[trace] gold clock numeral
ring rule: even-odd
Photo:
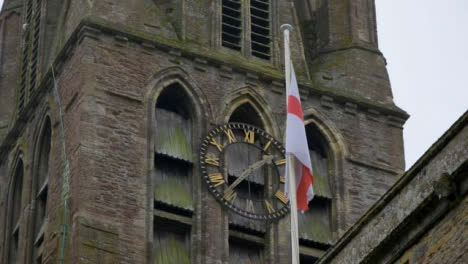
[[[223,177],[221,173],[214,173],[209,175],[209,178],[212,183],[214,183],[214,187],[216,187],[225,183],[224,177]]]
[[[207,156],[205,159],[205,162],[212,165],[217,166],[219,166],[219,158]]]
[[[215,140],[217,139],[211,138],[210,144],[211,144],[217,147],[217,149],[221,152],[223,148],[223,146],[219,143]]]
[[[232,203],[233,203],[237,196],[237,193],[232,190],[227,190],[224,194],[223,198]]]
[[[285,195],[282,191],[278,190],[275,194],[275,198],[276,197],[282,202],[285,204],[287,204],[288,201]]]
[[[248,130],[246,130],[244,129],[245,136],[244,141],[253,144],[255,140],[255,135],[254,131]]]
[[[263,149],[263,151],[266,151],[270,146],[272,142],[271,139],[265,146]]]
[[[286,159],[283,159],[275,161],[275,163],[277,166],[284,165],[286,163]]]
[[[280,183],[284,183],[282,184],[286,183],[286,178],[284,176],[280,176]]]
[[[249,199],[246,202],[246,210],[249,212],[254,213],[255,211],[253,203],[253,201]]]
[[[227,136],[230,144],[231,143],[236,142],[236,139],[234,134],[232,130],[230,129],[226,129],[228,130],[224,130],[224,132]]]
[[[270,214],[275,212],[274,208],[273,207],[269,201],[268,200],[264,200],[265,206],[268,212],[269,214],[270,212]]]

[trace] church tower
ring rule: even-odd
[[[135,1],[113,0],[74,1],[66,0],[6,0],[0,15],[0,260],[4,263],[290,263],[289,221],[282,192],[284,168],[280,142],[284,142],[285,102],[283,41],[280,26],[287,23],[294,27],[291,37],[292,58],[299,83],[314,178],[315,199],[309,204],[310,210],[299,216],[299,228],[301,263],[314,263],[398,178],[404,170],[402,127],[409,115],[394,104],[384,58],[378,48],[374,0],[141,0]]]

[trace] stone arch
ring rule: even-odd
[[[218,116],[218,123],[227,123],[232,114],[241,106],[245,104],[249,104],[256,112],[259,116],[264,126],[264,130],[273,136],[278,138],[281,134],[277,125],[274,121],[272,114],[273,112],[266,101],[265,101],[261,95],[260,95],[250,87],[246,87],[237,89],[232,92],[223,99],[223,102],[228,102],[225,107],[223,112],[221,116]]]
[[[152,108],[152,106],[156,101],[160,94],[164,89],[166,87],[171,84],[176,83],[182,86],[182,87],[187,94],[192,100],[193,104],[193,109],[196,115],[201,118],[205,121],[209,120],[212,115],[211,110],[209,106],[207,97],[201,89],[196,85],[196,81],[190,77],[186,71],[179,67],[170,67],[159,72],[152,76],[148,86],[148,92],[146,98],[148,98],[148,107]]]
[[[348,154],[348,152],[342,136],[338,129],[333,124],[331,121],[315,109],[310,108],[304,111],[304,121],[306,128],[311,125],[321,136],[327,145],[328,151],[328,173],[330,187],[332,195],[331,221],[330,226],[333,235],[333,239],[337,239],[338,237],[337,231],[344,221],[342,218],[342,214],[338,214],[344,206],[343,198],[344,188],[342,174],[343,176],[343,163]]]
[[[323,134],[329,144],[333,147],[334,155],[338,156],[342,156],[343,159],[348,156],[348,151],[344,142],[345,142],[343,137],[339,131],[327,117],[315,109],[309,108],[304,111],[304,118],[305,126],[312,123],[316,125],[321,133]]]
[[[167,167],[174,168],[168,163],[162,168],[155,165],[157,156],[155,146],[157,129],[156,114],[160,98],[169,98],[172,96],[179,96],[183,101],[185,109],[169,109],[171,106],[162,106],[163,109],[172,110],[184,116],[189,116],[192,130],[191,135],[191,143],[192,147],[191,156],[191,168],[189,172],[191,179],[188,183],[191,183],[193,213],[194,221],[188,234],[191,236],[201,237],[201,217],[195,217],[196,214],[202,215],[201,188],[201,179],[199,173],[199,163],[196,154],[201,141],[200,137],[205,134],[211,113],[206,96],[197,86],[195,81],[180,67],[172,67],[163,70],[154,75],[149,82],[147,95],[148,137],[148,178],[147,178],[149,189],[148,209],[147,221],[149,233],[148,242],[148,251],[153,253],[148,254],[148,262],[154,263],[153,235],[162,230],[157,230],[154,224],[156,218],[153,214],[153,209],[156,199],[155,182],[154,175],[157,175],[156,169],[163,170]],[[201,250],[200,241],[195,240],[192,242],[192,249],[193,256],[202,254],[193,252]],[[168,95],[171,89],[178,89],[179,93],[173,93]]]
[[[189,106],[194,118],[193,125],[195,130],[199,131],[200,135],[204,135],[207,128],[207,122],[212,118],[211,110],[206,96],[201,89],[197,86],[195,81],[180,67],[171,67],[161,71],[152,77],[148,85],[147,102],[148,124],[148,135],[152,135],[155,133],[155,129],[153,120],[155,116],[155,105],[162,92],[170,85],[177,84],[181,87],[188,97],[191,104]],[[149,170],[153,169],[152,164],[154,149],[154,138],[149,136],[148,148]],[[199,145],[200,138],[193,138],[194,145]]]
[[[38,241],[44,241],[44,233],[41,233],[41,228],[45,223],[49,181],[50,164],[53,138],[52,118],[49,113],[49,108],[47,105],[44,109],[35,131],[34,144],[32,162],[30,193],[29,199],[31,203],[31,215],[28,226],[28,239],[26,243],[26,252],[27,260],[35,263],[38,258],[43,258],[38,253],[45,243]],[[41,236],[43,239],[39,240]]]
[[[15,155],[14,155],[9,167],[8,179],[8,185],[6,195],[6,213],[4,217],[5,228],[4,231],[4,236],[2,242],[4,246],[3,247],[4,256],[3,257],[4,262],[7,263],[12,256],[10,256],[12,251],[18,251],[18,248],[12,249],[13,244],[11,240],[10,236],[13,236],[13,230],[15,222],[21,221],[22,202],[24,194],[22,190],[24,189],[24,181],[25,169],[23,152],[19,146],[15,152],[14,150]],[[19,206],[18,218],[16,221],[13,211],[16,203],[20,203],[16,205]],[[19,197],[15,197],[17,189],[21,190]],[[18,236],[16,244],[17,248],[19,241],[20,237],[18,233]],[[19,226],[21,227],[21,223]]]

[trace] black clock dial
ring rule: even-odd
[[[237,214],[253,219],[262,220],[273,220],[283,216],[289,212],[289,204],[283,192],[285,181],[284,175],[285,165],[284,149],[281,143],[261,129],[251,125],[242,123],[228,123],[212,129],[202,143],[200,154],[201,171],[208,188],[218,201]]]

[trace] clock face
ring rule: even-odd
[[[252,219],[263,220],[273,220],[283,216],[289,212],[289,203],[283,191],[285,182],[284,174],[285,168],[284,148],[281,143],[276,140],[270,135],[261,129],[244,123],[229,123],[217,127],[210,131],[202,144],[200,152],[200,162],[202,174],[211,192],[222,204],[238,214]]]

